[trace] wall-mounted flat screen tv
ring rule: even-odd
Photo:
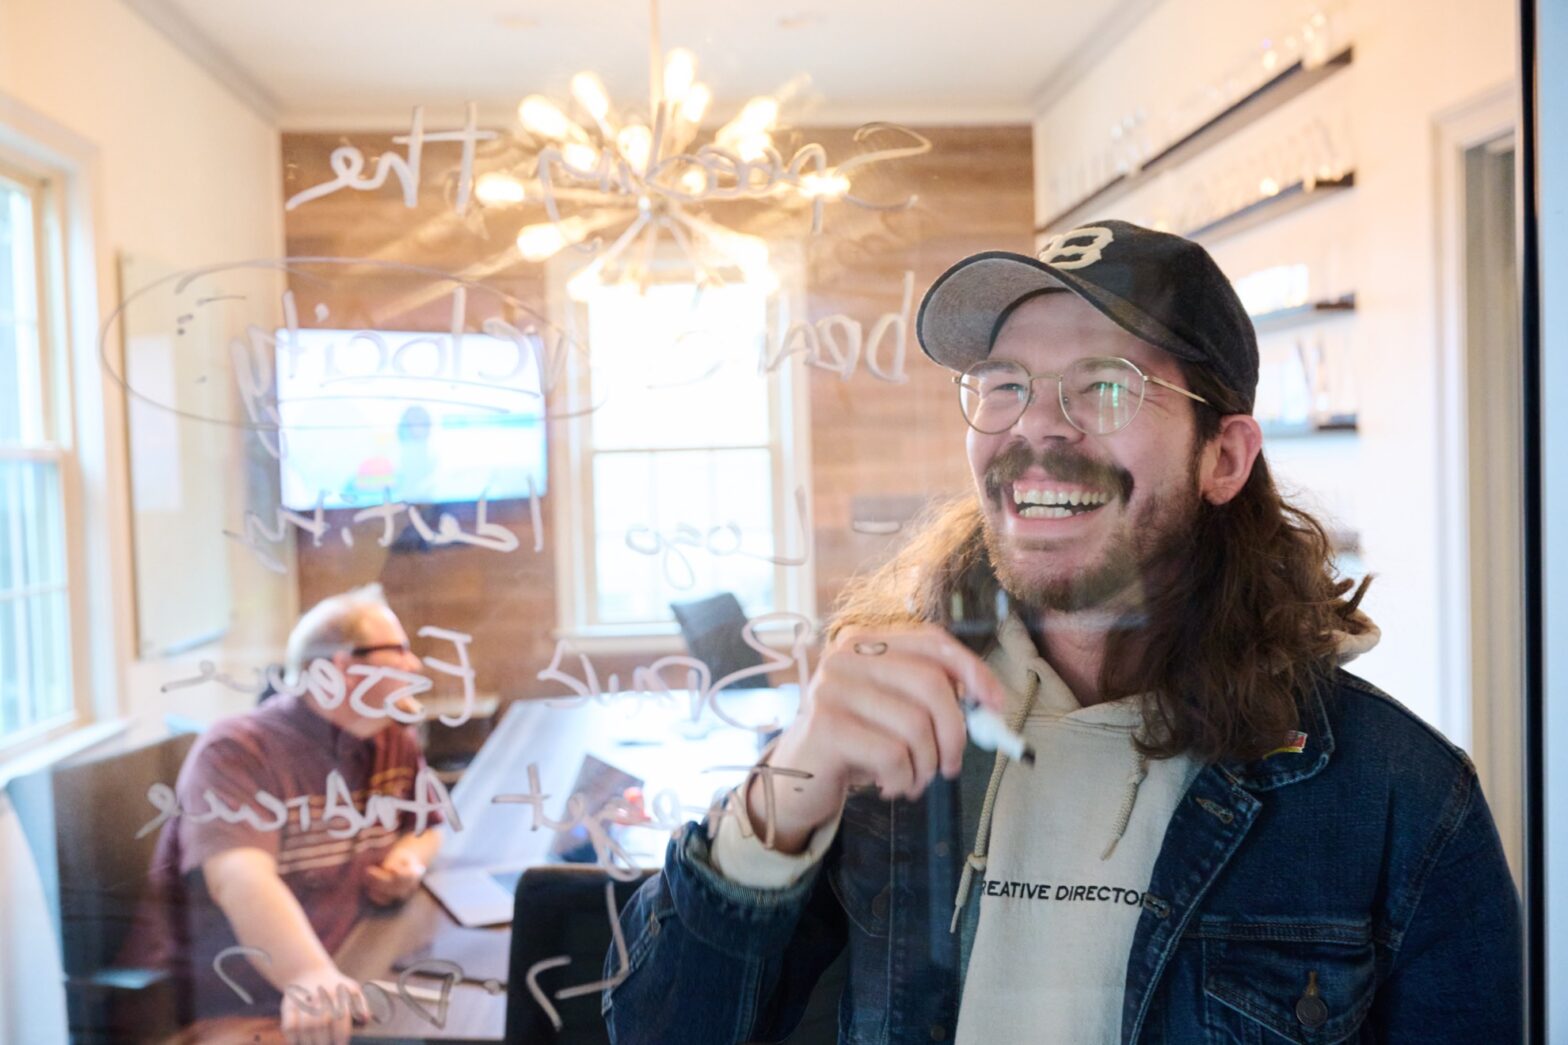
[[[515,342],[487,335],[353,330],[298,329],[277,331],[276,373],[282,500],[289,509],[364,507],[386,501],[425,504],[507,500],[542,495],[546,488],[546,449],[538,354]]]

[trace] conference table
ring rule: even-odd
[[[588,756],[641,780],[649,812],[671,813],[678,802],[681,820],[701,818],[717,793],[740,783],[757,759],[765,734],[790,722],[799,706],[797,688],[724,690],[707,697],[681,690],[654,694],[628,692],[583,698],[513,702],[450,793],[458,822],[442,826],[443,840],[432,873],[470,869],[515,870],[562,861],[554,851],[558,833],[548,825],[535,826],[536,811],[555,821],[567,820],[566,805]],[[504,1038],[507,998],[504,985],[511,932],[527,932],[527,925],[464,929],[428,891],[423,889],[396,909],[373,911],[360,920],[334,957],[341,971],[362,983],[381,983],[392,1001],[390,1014],[354,1029],[355,1042],[497,1042]],[[208,1023],[177,1041],[277,1041],[277,1020],[253,1017]],[[669,834],[665,825],[621,828],[616,839],[636,867],[661,867]],[[438,996],[450,977],[409,974],[404,982],[418,1007],[399,994],[396,984],[410,957],[447,961],[446,949],[460,951],[464,977],[451,985],[443,1005]],[[584,983],[601,978],[602,968],[582,970]],[[518,800],[526,795],[546,796],[536,802]]]

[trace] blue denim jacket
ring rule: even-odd
[[[1522,946],[1518,897],[1471,761],[1392,698],[1342,669],[1302,702],[1306,749],[1247,763],[1219,762],[1203,768],[1174,812],[1149,884],[1128,961],[1121,1041],[1167,1045],[1286,1042],[1512,1043],[1522,1038]],[[962,934],[948,931],[966,840],[961,837],[961,804],[979,800],[959,783],[938,778],[919,802],[886,802],[869,793],[849,799],[838,836],[821,865],[787,890],[752,890],[722,878],[709,864],[706,826],[690,823],[672,840],[662,874],[650,879],[621,913],[630,973],[602,999],[610,1034],[616,1043],[675,1042],[691,1045],[781,1040],[794,1027],[822,970],[848,945],[848,977],[839,1005],[839,1040],[853,1044],[951,1041],[961,998]],[[1323,1007],[1299,1005],[1313,972]],[[1041,945],[1041,968],[1073,959]]]

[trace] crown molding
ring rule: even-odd
[[[213,41],[182,11],[170,0],[123,0],[123,2],[260,117],[271,124],[276,125],[282,110],[279,101],[241,66],[231,54]]]
[[[802,128],[856,128],[875,121],[915,127],[937,127],[1030,126],[1035,112],[1028,103],[1006,104],[945,104],[925,106],[907,104],[854,103],[809,107],[797,113],[786,109],[786,126]],[[399,106],[386,108],[329,110],[285,113],[276,120],[283,133],[408,133],[412,106]],[[516,103],[478,103],[478,125],[488,128],[502,128],[516,124]],[[462,122],[462,105],[432,105],[426,107],[426,128]]]
[[[1033,116],[1038,116],[1060,99],[1081,80],[1116,47],[1154,10],[1167,0],[1126,0],[1101,21],[1084,44],[1074,50],[1068,59],[1051,72],[1032,95]]]

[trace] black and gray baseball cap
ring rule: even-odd
[[[1254,326],[1231,284],[1202,245],[1187,239],[1118,220],[1104,220],[1049,238],[1037,257],[1003,251],[982,252],[961,260],[936,280],[924,297],[917,318],[917,337],[925,354],[941,365],[960,372],[989,354],[1002,321],[1016,303],[1043,290],[1058,288],[1073,292],[1125,330],[1179,358],[1205,366],[1240,397],[1247,411],[1253,407],[1259,371],[1259,357]]]

